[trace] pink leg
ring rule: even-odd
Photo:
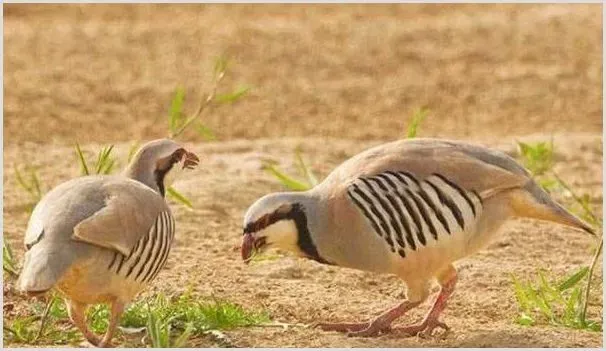
[[[108,328],[103,338],[97,346],[101,348],[110,348],[114,346],[111,343],[112,338],[115,331],[120,322],[120,318],[124,309],[124,304],[116,299],[116,300],[111,303],[111,314]]]
[[[442,285],[440,292],[433,306],[422,322],[418,324],[394,329],[395,331],[402,332],[409,335],[423,335],[430,336],[433,331],[438,327],[442,328],[448,332],[449,328],[445,323],[439,321],[439,316],[446,306],[448,298],[452,295],[456,284],[457,278],[456,272],[453,267],[450,267],[446,274],[442,275],[445,281]]]
[[[348,336],[356,336],[363,337],[374,336],[382,332],[390,331],[390,326],[393,321],[398,318],[411,309],[419,305],[422,302],[414,302],[404,301],[397,306],[385,312],[373,320],[367,322],[357,323],[319,323],[315,325],[326,331],[331,331],[348,332]]]

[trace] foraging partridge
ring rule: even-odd
[[[320,184],[308,191],[269,194],[256,201],[245,214],[242,250],[242,258],[247,262],[254,253],[273,247],[288,250],[318,262],[373,272],[395,274],[407,284],[407,299],[374,319],[364,323],[318,323],[322,329],[346,332],[354,336],[372,336],[391,330],[391,323],[406,312],[422,303],[429,295],[430,284],[435,278],[441,288],[434,305],[420,324],[399,328],[406,334],[430,333],[437,327],[448,328],[438,319],[455,287],[457,276],[453,263],[479,250],[497,235],[499,227],[509,218],[516,216],[556,222],[593,233],[592,229],[555,202],[531,177],[528,171],[504,153],[460,142],[434,139],[413,139],[393,142],[375,147],[352,157],[337,168]]]
[[[43,294],[54,287],[64,295],[70,317],[89,342],[100,347],[108,347],[125,305],[140,291],[156,277],[166,262],[175,233],[175,221],[165,200],[165,176],[174,168],[188,169],[195,167],[199,161],[195,154],[189,152],[171,140],[162,139],[146,143],[135,155],[132,161],[121,175],[99,175],[79,177],[61,184],[44,196],[35,208],[30,218],[24,241],[27,250],[18,283],[20,290],[32,295]],[[107,331],[102,340],[87,328],[84,314],[88,304],[107,303],[111,305],[111,317]]]

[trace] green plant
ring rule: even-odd
[[[202,122],[198,120],[204,110],[210,107],[215,103],[234,103],[247,94],[251,88],[247,86],[241,86],[235,89],[232,93],[217,94],[219,84],[225,76],[229,65],[228,59],[224,56],[220,56],[215,61],[213,72],[213,79],[210,92],[201,96],[198,107],[195,112],[190,117],[186,117],[182,110],[185,99],[185,91],[181,88],[177,88],[171,103],[171,107],[169,113],[169,138],[175,138],[185,131],[192,123],[198,121],[196,129],[201,136],[208,140],[214,140],[215,136],[211,129],[205,126]]]
[[[551,324],[560,325],[577,329],[586,329],[600,332],[602,326],[599,322],[587,320],[586,316],[593,272],[603,247],[603,238],[601,237],[589,266],[584,266],[557,285],[548,282],[543,273],[539,273],[539,278],[534,284],[529,282],[522,283],[514,275],[513,280],[516,297],[522,311],[517,323],[524,325],[532,325],[536,323],[538,313]],[[602,220],[595,215],[591,208],[589,195],[585,194],[580,196],[552,170],[551,173],[559,188],[567,190],[572,196],[575,201],[576,208],[571,209],[596,228],[602,228]],[[584,288],[577,286],[583,279],[587,279]]]
[[[97,155],[96,161],[94,167],[94,174],[110,174],[112,171],[115,164],[115,159],[111,155],[114,146],[112,145],[101,147],[101,149]],[[87,162],[81,149],[79,144],[76,143],[75,147],[81,171],[81,175],[85,176],[91,174]]]
[[[526,143],[518,141],[517,143],[524,166],[530,171],[533,176],[539,176],[544,174],[548,171],[552,169],[554,161],[554,147],[553,138],[549,142]]]
[[[257,324],[269,320],[265,314],[246,311],[240,306],[224,300],[211,299],[211,302],[207,302],[202,299],[194,297],[190,292],[171,299],[160,293],[156,297],[137,302],[126,311],[122,320],[122,325],[126,327],[138,327],[145,326],[144,322],[149,320],[149,311],[156,313],[159,320],[170,320],[173,327],[178,330],[185,330],[186,325],[191,324],[193,333],[198,334],[205,331],[216,329],[225,330]]]
[[[537,324],[541,321],[545,321],[549,324],[579,329],[586,329],[596,331],[601,330],[601,324],[594,321],[587,321],[583,313],[583,305],[582,288],[577,285],[588,275],[589,267],[583,267],[560,282],[550,281],[546,278],[544,271],[540,271],[534,282],[529,281],[525,282],[519,280],[516,276],[512,275],[514,290],[521,311],[517,320],[518,324],[529,326]]]
[[[166,193],[167,197],[168,197],[179,203],[180,203],[188,208],[192,209],[194,207],[193,206],[190,200],[182,194],[175,189],[175,188],[171,186],[167,188]]]
[[[417,108],[413,113],[412,119],[407,129],[406,138],[414,138],[416,137],[418,128],[421,123],[426,118],[429,113],[429,110],[425,108]]]
[[[18,167],[14,167],[16,179],[20,187],[24,189],[30,196],[32,201],[35,203],[39,202],[42,196],[41,184],[40,179],[37,172],[34,168],[27,164],[24,168],[27,173],[27,178],[22,174]]]
[[[5,318],[4,323],[4,330],[8,332],[4,335],[6,341],[30,344],[57,344],[74,343],[80,339],[79,332],[70,326],[61,325],[57,322],[68,318],[63,301],[55,294],[51,294],[46,305],[37,301],[29,305],[24,315],[18,315],[10,319]]]
[[[295,150],[295,165],[300,174],[305,180],[299,180],[287,174],[281,170],[273,163],[264,163],[263,169],[273,176],[285,187],[290,190],[297,191],[306,191],[318,184],[318,180],[311,169],[304,161],[301,154],[301,150],[298,146]]]
[[[3,270],[8,273],[14,277],[17,277],[19,273],[19,269],[17,268],[17,264],[13,254],[9,243],[5,241],[3,245]]]

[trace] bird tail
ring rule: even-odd
[[[35,245],[26,253],[22,269],[18,279],[17,286],[20,291],[32,295],[42,294],[54,287],[69,265],[61,255],[45,245],[40,244]]]
[[[583,230],[595,236],[595,230],[589,225],[571,213],[552,199],[549,194],[544,191],[537,183],[531,180],[522,188],[515,189],[511,192],[512,204],[514,211],[517,216],[549,221],[565,225]]]

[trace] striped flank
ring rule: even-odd
[[[469,191],[462,188],[441,174],[434,174],[421,181],[409,172],[398,172],[388,171],[368,177],[362,177],[353,182],[348,188],[348,196],[365,217],[376,234],[384,240],[392,252],[396,253],[405,258],[407,250],[416,250],[427,245],[431,241],[439,241],[441,237],[465,233],[476,221],[482,210],[482,200],[474,190]]]
[[[109,270],[127,279],[134,280],[138,282],[149,282],[154,279],[166,262],[174,236],[175,228],[175,222],[170,212],[166,211],[159,215],[147,235],[143,236],[135,245],[127,257],[118,252],[114,252],[114,256],[108,267]]]

